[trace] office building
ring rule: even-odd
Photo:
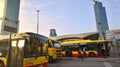
[[[19,25],[19,19],[18,21],[19,16],[19,12],[20,0],[0,0],[0,35],[6,35],[10,33],[10,32],[15,33],[19,32],[18,31]]]
[[[99,33],[99,38],[101,39],[105,39],[105,32],[109,30],[108,22],[107,19],[105,7],[103,7],[102,3],[96,0],[93,0],[94,6],[95,15],[96,21],[97,30]]]
[[[50,37],[58,36],[57,35],[57,34],[55,29],[50,29]]]

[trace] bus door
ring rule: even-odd
[[[10,58],[10,61],[7,63],[10,63],[10,66],[8,67],[23,67],[23,49],[25,41],[26,40],[13,40],[11,44]]]
[[[70,46],[69,45],[66,49],[66,57],[72,57],[72,51]]]

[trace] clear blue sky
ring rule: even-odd
[[[19,17],[20,23],[19,32],[27,32],[25,31],[31,32],[35,32],[36,34],[37,24],[37,14],[36,10],[40,10],[39,27],[39,34],[42,34],[46,36],[49,36],[49,30],[52,29],[56,29],[57,34],[59,35],[76,34],[84,33],[89,32],[93,32],[97,31],[96,28],[96,23],[95,19],[93,3],[92,0],[21,0],[20,8],[20,12]],[[106,9],[108,22],[110,30],[116,29],[120,29],[120,0],[97,0],[103,3],[103,5]]]

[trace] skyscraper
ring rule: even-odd
[[[55,29],[50,29],[50,37],[58,36],[57,35],[57,34]]]
[[[108,29],[109,31],[109,28],[107,19],[105,7],[103,7],[102,3],[97,1],[98,0],[93,0],[94,6],[95,15],[96,21],[97,30],[99,33],[99,38],[101,39],[105,39],[105,33]]]
[[[18,32],[19,25],[19,21],[18,19],[19,15],[19,12],[20,0],[0,0],[0,35],[5,35],[11,33],[9,32],[16,33]]]

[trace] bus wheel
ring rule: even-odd
[[[4,67],[4,64],[1,60],[0,63],[0,67]]]
[[[91,52],[89,53],[89,57],[95,57],[95,53]]]

